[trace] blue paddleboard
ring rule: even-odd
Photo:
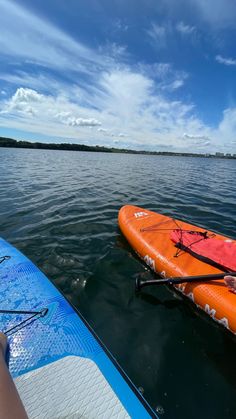
[[[5,241],[0,238],[0,330],[7,334],[9,341],[9,368],[26,409],[29,418],[108,418],[114,418],[121,419],[130,417],[143,419],[157,416],[142,396],[97,337],[83,318],[71,305],[39,269],[21,253]]]

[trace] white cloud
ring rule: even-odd
[[[193,140],[201,140],[208,141],[211,139],[208,136],[204,135],[196,135],[188,134],[184,133],[183,136],[183,138]]]
[[[81,134],[85,140],[91,140],[91,135],[87,127],[95,128],[92,138],[97,140],[107,133],[107,137],[116,137],[125,142],[140,145],[145,141],[154,145],[158,143],[157,135],[163,139],[167,136],[173,136],[174,130],[178,131],[178,126],[183,130],[184,120],[192,108],[178,102],[168,102],[161,96],[156,96],[153,90],[154,86],[152,81],[139,74],[128,71],[115,71],[117,72],[103,74],[100,79],[100,89],[94,91],[93,103],[97,109],[88,109],[63,96],[56,96],[44,95],[31,89],[19,88],[12,97],[4,102],[0,115],[2,125],[9,124],[10,118],[12,127],[41,133],[47,135],[54,135],[62,138],[67,137],[77,138]],[[96,128],[100,124],[101,128]],[[122,126],[123,131],[119,130]]]
[[[168,21],[161,25],[157,23],[152,22],[150,27],[147,31],[147,35],[148,34],[153,46],[157,49],[167,48],[171,46],[175,42],[176,34],[182,34],[182,39],[186,40],[190,40],[191,42],[196,41],[197,30],[195,26],[191,26],[187,24],[185,24],[182,20],[174,24],[172,21]]]
[[[125,32],[129,29],[129,27],[126,23],[125,24],[123,20],[117,18],[117,20],[116,18],[113,24],[113,27],[114,31]]]
[[[219,151],[234,153],[236,154],[236,140],[235,142],[236,134],[236,108],[229,108],[224,110],[221,122],[215,131],[215,136]]]
[[[38,112],[34,109],[34,105],[41,102],[42,103],[44,99],[43,95],[38,93],[35,91],[31,89],[27,88],[19,88],[15,93],[10,100],[6,102],[6,106],[4,108],[0,113],[7,114],[13,113],[16,112],[34,115]]]
[[[79,118],[71,117],[69,117],[67,123],[68,121],[68,125],[75,126],[88,127],[92,127],[102,125],[100,124],[102,123],[97,120],[92,118],[88,119]]]
[[[236,108],[229,108],[224,111],[222,120],[220,124],[219,125],[219,134],[223,136],[226,141],[231,141],[235,140],[236,136]]]
[[[66,125],[73,127],[96,127],[101,125],[101,122],[97,119],[93,117],[88,117],[89,114],[96,113],[72,103],[72,101],[68,101],[66,97],[59,96],[55,97],[41,94],[34,90],[22,87],[17,89],[14,95],[10,99],[5,101],[1,110],[0,115],[6,116],[7,115],[15,117],[18,125],[23,124],[27,125],[32,123],[32,117],[36,115],[35,122],[36,127],[41,123],[42,125],[45,123],[46,128],[42,127],[42,132],[47,135],[47,128],[49,123],[57,132],[56,124],[60,123]],[[30,117],[30,121],[26,118]]]
[[[152,23],[151,26],[151,27],[147,32],[148,34],[155,43],[157,46],[161,47],[165,46],[166,42],[166,37],[168,32],[168,28],[166,26],[160,25],[156,23]]]
[[[97,131],[101,133],[106,133],[109,131],[106,129],[102,128],[98,128]]]
[[[102,128],[98,128],[97,131],[107,137],[117,137],[119,138],[128,137],[128,135],[124,133],[118,132],[113,132],[110,130]],[[118,139],[117,141],[119,141]]]
[[[25,130],[50,136],[51,135],[61,139],[70,138],[77,140],[82,139],[89,144],[91,140],[104,145],[104,137],[106,145],[112,145],[112,138],[116,138],[120,147],[127,147],[141,149],[152,149],[157,150],[163,148],[177,150],[192,151],[197,150],[205,152],[219,150],[229,147],[235,148],[234,141],[236,134],[236,109],[227,109],[224,113],[221,123],[217,129],[212,129],[204,125],[194,114],[194,109],[193,105],[165,99],[163,95],[155,92],[153,82],[141,75],[126,70],[103,74],[98,83],[99,88],[94,90],[93,95],[94,109],[87,109],[75,102],[73,97],[53,96],[45,95],[31,89],[19,88],[10,99],[4,101],[0,115],[1,126],[9,126],[9,120],[13,128]]]
[[[0,75],[11,87],[8,91],[15,92],[0,98],[0,125],[38,134],[40,139],[40,134],[54,137],[63,141],[67,138],[90,144],[112,145],[114,140],[121,147],[158,150],[160,148],[190,150],[201,147],[215,150],[216,146],[225,147],[233,143],[236,135],[235,118],[235,109],[226,109],[219,127],[213,129],[206,125],[196,116],[194,104],[173,99],[172,93],[184,84],[188,76],[185,72],[176,71],[170,63],[155,63],[151,65],[138,64],[128,65],[126,59],[126,50],[114,44],[107,53],[90,49],[77,42],[55,27],[10,1],[0,0],[1,11],[0,20],[1,29],[0,54],[6,58],[6,50],[9,56],[9,63],[24,63],[24,72],[17,70],[12,65],[13,73]],[[165,44],[167,34],[174,28],[152,24],[152,38]],[[35,73],[27,72],[26,61],[30,61]]]
[[[189,26],[191,25],[183,24],[185,23],[181,21],[177,23],[176,27],[177,31],[184,35],[188,35],[191,34],[195,31],[195,27],[193,26]]]
[[[101,122],[96,119],[92,118],[83,118],[77,117],[72,114],[72,112],[67,111],[63,111],[52,115],[64,124],[74,127],[93,127],[100,126]],[[67,106],[67,108],[71,108],[71,103],[67,102],[65,102],[63,106]],[[61,106],[57,104],[58,99],[54,99],[55,105],[56,107]],[[78,112],[82,112],[81,111],[77,106]],[[74,105],[74,112],[76,112],[76,108]]]
[[[231,58],[227,58],[220,56],[222,55],[218,55],[214,58],[216,58],[216,61],[222,64],[229,66],[235,66],[236,64],[236,59]]]
[[[204,149],[209,146],[213,145],[213,140],[206,135],[200,134],[199,135],[195,134],[196,135],[190,134],[186,134],[186,132],[183,136],[183,138],[191,142],[191,147],[195,146],[194,147],[194,148],[199,149]]]
[[[11,102],[14,107],[14,104],[20,104],[20,103],[24,104],[31,103],[35,103],[42,102],[44,98],[43,95],[31,89],[27,88],[19,88],[13,96]]]
[[[151,79],[155,79],[158,85],[159,89],[169,91],[173,91],[183,86],[189,75],[184,71],[179,70],[175,70],[171,64],[172,63],[160,63],[147,64],[139,63],[137,67],[140,72],[145,76]]]
[[[177,79],[172,82],[168,84],[165,84],[163,87],[163,89],[168,90],[174,90],[178,89],[184,85],[184,79]]]
[[[109,57],[121,59],[125,58],[127,54],[127,46],[123,45],[120,45],[114,42],[110,43],[111,42],[108,42],[104,45],[99,46],[98,51],[98,52],[101,56]]]

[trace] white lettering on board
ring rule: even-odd
[[[183,284],[179,284],[174,287],[178,289],[177,290],[181,292],[182,293],[186,292],[185,291],[185,289],[186,285],[182,283]]]
[[[148,215],[148,213],[143,211],[138,212],[134,213],[135,218],[139,218],[144,217]]]
[[[204,309],[207,314],[214,319],[215,319],[216,310],[215,309],[211,309],[209,305],[207,304],[206,304]]]
[[[204,308],[205,312],[209,315],[218,323],[223,325],[224,326],[228,329],[229,329],[229,325],[228,320],[226,317],[220,318],[222,319],[218,319],[214,316],[216,315],[216,310],[214,308],[210,308],[210,307],[207,303]]]
[[[143,259],[144,259],[145,263],[152,269],[155,271],[155,262],[149,255],[145,255]]]
[[[214,316],[216,316],[216,309],[212,308],[210,308],[209,304],[206,304],[204,308],[204,310],[210,317],[218,323],[221,324],[228,329],[232,331],[229,327],[229,322],[227,318],[225,317],[218,319]],[[181,293],[184,293],[185,286],[181,286],[183,285],[181,283],[180,286],[176,287]],[[188,293],[190,294],[184,294],[194,302],[194,294],[192,293]],[[202,309],[203,307],[200,305],[196,304],[197,308]],[[236,336],[236,332],[232,332],[235,334]]]
[[[190,298],[194,303],[194,295],[191,291],[190,293],[186,294],[188,298]]]
[[[228,319],[224,317],[225,318],[223,318],[219,320],[217,320],[217,322],[223,325],[228,329],[229,329]]]

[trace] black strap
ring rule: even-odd
[[[10,256],[0,256],[0,264],[7,260],[8,260],[12,257]]]
[[[175,247],[190,254],[197,259],[222,271],[228,272],[232,271],[230,269],[225,266],[221,265],[220,263],[216,262],[210,258],[198,254],[192,250],[188,247],[179,242],[180,243],[176,243]]]
[[[214,233],[210,233],[209,235],[208,231],[200,232],[202,231],[186,230],[178,229],[178,230],[180,233],[180,238],[179,242],[176,243],[175,246],[178,249],[175,254],[174,257],[178,257],[179,256],[181,252],[179,251],[185,251],[191,253],[194,257],[194,253],[196,252],[192,252],[191,247],[192,245],[197,243],[203,240],[214,237],[215,235]],[[197,239],[187,246],[186,247],[183,243],[183,239],[182,235],[183,231],[187,231],[190,234],[197,237]]]

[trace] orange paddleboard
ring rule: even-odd
[[[120,209],[118,218],[120,229],[132,247],[140,257],[144,260],[147,265],[162,277],[170,277],[191,276],[223,273],[221,270],[197,259],[189,253],[176,248],[175,244],[171,239],[171,232],[176,229],[206,232],[201,228],[136,206],[126,205]],[[217,322],[221,324],[236,335],[236,294],[232,293],[226,286],[223,280],[215,280],[207,282],[182,283],[174,286],[177,290],[192,300],[196,305],[204,311]],[[209,234],[212,233],[216,239],[227,241],[231,239],[208,231]]]

